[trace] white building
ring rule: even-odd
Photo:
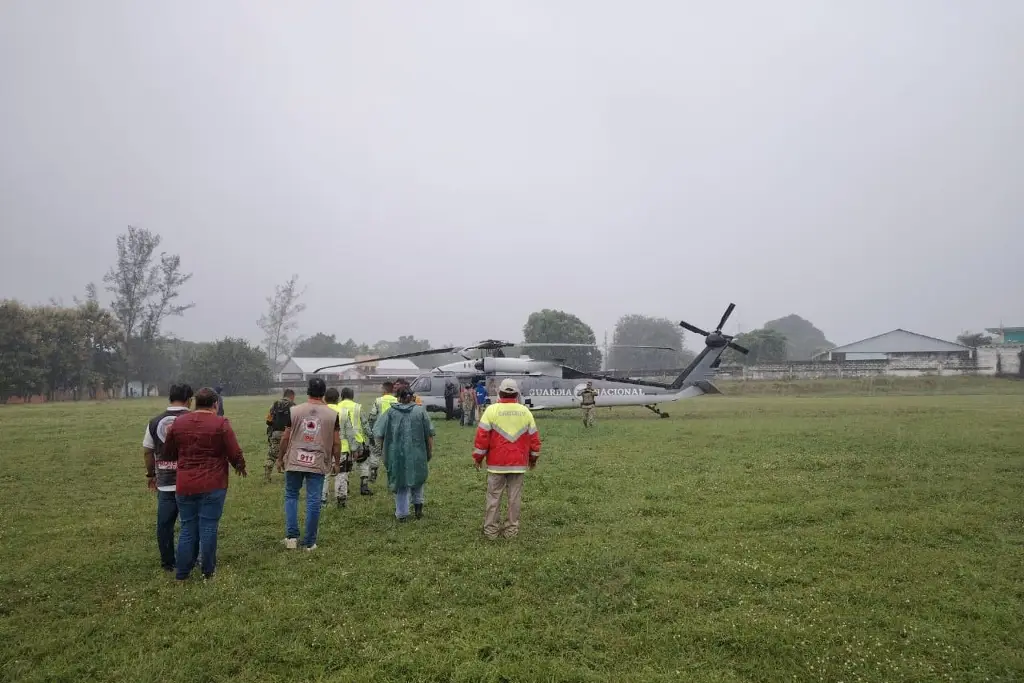
[[[901,329],[897,329],[892,331],[831,349],[815,356],[815,360],[825,360],[841,362],[854,361],[887,361],[891,364],[902,363],[911,365],[951,363],[960,364],[972,358],[972,348],[963,345],[911,332]]]
[[[352,381],[378,377],[413,377],[423,372],[409,359],[395,359],[377,362],[360,362],[364,359],[354,358],[306,358],[290,357],[276,377],[278,382],[304,382],[317,375],[328,381]],[[339,368],[330,368],[332,366],[355,363],[355,364]],[[329,368],[317,374],[319,368]]]

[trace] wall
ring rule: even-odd
[[[1021,345],[982,347],[977,350],[977,359],[937,354],[911,354],[893,355],[887,360],[849,361],[841,362],[819,361],[800,361],[760,364],[748,367],[738,366],[721,366],[714,376],[725,379],[768,380],[802,380],[854,378],[876,376],[912,377],[928,375],[956,376],[963,375],[995,375],[997,371],[996,357],[1001,357],[1001,369],[1003,374],[1010,375],[1019,373]]]
[[[1024,348],[1024,344],[1008,344],[981,347],[977,348],[977,361],[979,366],[985,367],[987,371],[981,374],[995,375],[998,367],[1003,375],[1015,375],[1020,374],[1020,355]]]

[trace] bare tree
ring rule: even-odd
[[[264,334],[263,346],[273,371],[281,356],[289,354],[294,340],[290,336],[297,327],[296,317],[305,309],[305,304],[298,302],[305,291],[298,288],[298,275],[293,275],[285,284],[276,286],[274,295],[267,298],[268,310],[258,321],[258,325]]]
[[[181,315],[195,304],[175,304],[180,289],[192,276],[181,271],[180,256],[160,252],[158,262],[154,264],[154,256],[161,242],[160,236],[146,229],[129,226],[127,232],[117,237],[117,261],[103,278],[107,290],[113,294],[112,311],[122,327],[124,349],[130,368],[142,383],[142,394],[146,394],[145,375],[158,342],[162,324],[167,317]],[[128,378],[126,372],[125,389],[127,394]]]

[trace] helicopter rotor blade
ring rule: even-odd
[[[727,308],[721,319],[719,324],[716,329],[717,331],[721,331],[725,325],[728,318],[731,314],[735,307],[735,303],[730,303]]]
[[[709,336],[709,333],[699,328],[684,321],[680,321],[680,326],[689,331],[706,337]]]
[[[739,352],[745,354],[743,355],[749,354],[750,350],[746,348],[733,341],[728,342],[728,347],[729,347]]]
[[[574,347],[597,348],[603,347],[603,344],[591,343],[569,343],[547,342],[525,343],[514,344],[514,346],[523,348],[534,347]],[[679,351],[675,348],[666,346],[650,345],[637,345],[609,344],[607,348],[624,348],[653,349],[671,351]]]
[[[446,347],[448,348],[431,349],[425,350],[372,358],[321,367],[314,370],[312,374],[319,374],[322,370],[366,364],[387,360],[410,358],[427,355],[431,355],[456,351],[456,347]]]

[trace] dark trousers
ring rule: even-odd
[[[445,398],[445,402],[446,420],[451,420],[454,416],[454,397],[446,396]]]
[[[162,567],[169,570],[175,568],[175,541],[174,532],[179,513],[175,491],[157,491],[157,538]]]
[[[179,536],[176,579],[185,579],[189,576],[201,551],[201,569],[204,576],[212,576],[215,570],[218,528],[226,497],[226,489],[216,489],[206,493],[178,496],[177,500],[181,519],[181,530]]]

